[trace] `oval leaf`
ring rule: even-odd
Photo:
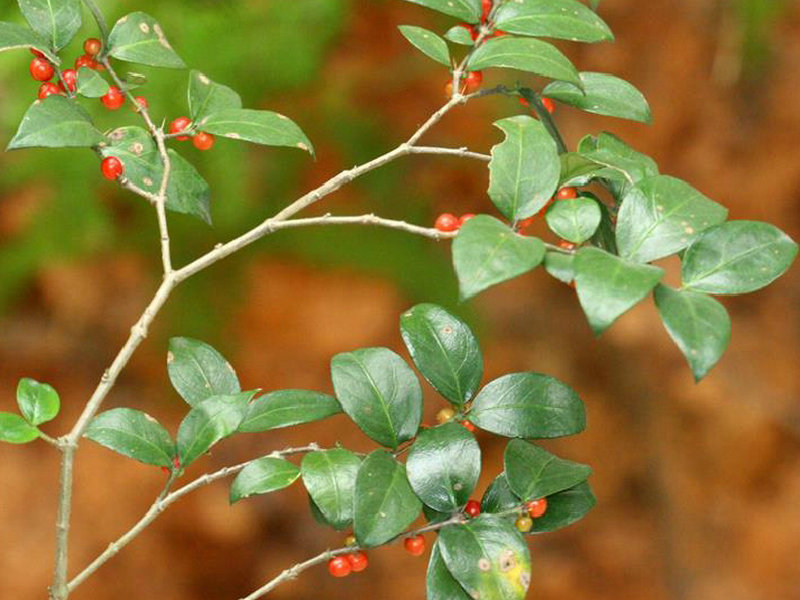
[[[602,115],[622,118],[645,123],[650,123],[652,119],[650,108],[643,94],[631,84],[623,79],[603,73],[589,72],[581,72],[579,75],[582,82],[583,91],[570,84],[556,81],[551,83],[542,91],[542,95],[588,112]]]
[[[16,444],[23,444],[33,441],[39,437],[39,431],[27,422],[20,415],[4,412],[0,412],[0,442]]]
[[[58,394],[54,388],[47,384],[41,383],[29,378],[24,378],[19,381],[17,389],[17,402],[22,414],[31,425],[36,426],[51,420],[56,417],[60,409],[60,400]]]
[[[469,414],[469,420],[482,429],[508,437],[533,438],[551,438],[575,434],[585,430],[586,417],[583,403],[572,388],[552,377],[537,373],[526,372],[506,375],[491,382],[482,389],[476,398]]]
[[[453,512],[468,501],[478,481],[481,465],[481,452],[475,437],[459,423],[451,422],[441,426],[421,431],[417,439],[411,447],[406,464],[408,479],[415,493],[426,505],[440,512]]]
[[[543,261],[546,246],[537,238],[519,235],[495,218],[484,215],[478,215],[464,223],[453,243],[453,263],[459,281],[460,297],[465,300],[496,284],[513,278],[533,269]]]
[[[446,66],[450,67],[451,63],[449,51],[447,44],[443,39],[433,32],[421,27],[407,25],[403,25],[398,27],[402,35],[415,47],[423,53],[434,60]]]
[[[513,440],[508,443],[504,455],[504,468],[509,486],[516,496],[526,501],[543,498],[572,487],[586,480],[592,474],[592,469],[588,466],[560,458],[535,445],[522,440]]]
[[[587,481],[547,497],[547,511],[540,517],[533,519],[533,526],[530,532],[532,534],[549,532],[564,528],[583,518],[596,505],[596,500]]]
[[[186,67],[184,62],[173,49],[167,39],[160,25],[153,17],[141,12],[135,12],[119,19],[113,28],[109,36],[109,55],[120,60],[158,67],[175,68],[181,69]]]
[[[82,22],[81,15],[81,5],[80,0],[18,0],[21,11],[33,30],[47,41],[48,45],[54,50],[58,51],[69,43],[81,27]]]
[[[80,67],[77,72],[76,93],[89,98],[98,98],[108,93],[109,89],[109,85],[105,79],[96,71],[88,67]]]
[[[182,467],[187,467],[219,441],[235,432],[243,419],[247,409],[247,404],[256,392],[246,392],[237,394],[212,396],[194,405],[179,426],[177,437],[178,456]]]
[[[419,304],[401,315],[400,324],[402,337],[417,367],[425,378],[446,398],[455,404],[462,405],[473,396],[480,382],[483,371],[483,360],[478,343],[473,333],[465,323],[439,306],[431,304]]]
[[[697,382],[718,362],[729,344],[731,335],[731,323],[729,315],[723,306],[711,297],[704,294],[687,290],[676,290],[660,284],[655,290],[655,301],[665,327],[670,336],[685,356]]]
[[[558,187],[561,165],[556,144],[541,122],[529,116],[521,115],[500,120],[493,124],[506,134],[506,140],[492,148],[489,166],[490,178],[488,193],[493,202],[504,216],[511,221],[527,218],[541,210],[550,200]]]
[[[8,150],[31,147],[89,147],[98,145],[105,140],[104,136],[94,127],[90,116],[83,108],[73,101],[59,95],[52,95],[43,100],[36,100],[26,112],[14,137],[8,145]]]
[[[422,392],[418,379],[402,358],[390,350],[383,348],[370,348],[336,355],[330,363],[335,394],[343,409],[365,434],[382,445],[393,448],[415,436],[421,420]]]
[[[603,21],[591,10],[576,0],[516,0],[512,2],[504,2],[496,11],[494,22],[496,28],[509,33],[539,37],[545,37],[592,43],[613,40],[614,36],[607,24]]]
[[[342,412],[339,402],[332,396],[318,392],[303,390],[280,390],[263,395],[250,404],[246,415],[239,428],[240,432],[255,433],[320,420]]]
[[[360,546],[368,547],[381,545],[400,534],[419,516],[422,506],[420,501],[414,493],[406,476],[406,468],[389,453],[381,449],[370,454],[363,462],[358,471],[355,488],[354,518],[353,522],[354,532]]]
[[[566,240],[578,244],[583,243],[593,236],[600,224],[602,216],[601,209],[596,201],[587,197],[581,197],[570,200],[560,200],[553,203],[546,213],[546,221],[552,232]]]
[[[450,28],[444,35],[447,40],[453,43],[469,46],[473,46],[474,42],[471,31],[463,23]]]
[[[436,11],[461,19],[470,23],[474,23],[479,20],[481,13],[480,0],[406,0],[409,2],[427,7]]]
[[[314,504],[328,524],[339,530],[349,526],[353,519],[354,493],[357,474],[362,461],[358,456],[346,449],[333,449],[309,453],[304,457],[301,464],[301,472],[304,483]]]
[[[127,408],[115,408],[97,415],[90,423],[84,435],[95,442],[120,454],[127,456],[143,463],[171,468],[175,454],[175,445],[166,429],[151,416],[141,411]]]
[[[204,131],[225,137],[270,146],[282,146],[298,148],[313,155],[314,151],[311,142],[297,125],[287,117],[276,112],[245,109],[226,109],[209,115],[198,122],[198,127]]]
[[[511,68],[533,73],[552,79],[570,82],[580,87],[582,83],[577,71],[567,57],[551,44],[535,39],[516,38],[511,36],[503,36],[487,40],[473,52],[468,62],[468,69],[472,71],[493,67],[500,67]]]
[[[441,556],[441,552],[439,549],[439,541],[437,540],[433,547],[426,575],[427,600],[471,600],[471,598],[450,573],[447,568]]]
[[[237,394],[241,389],[237,376],[233,368],[222,355],[209,345],[197,340],[181,337],[175,337],[170,340],[167,362],[169,377],[175,389],[191,406],[195,406],[211,396]]]
[[[683,260],[682,279],[685,287],[697,291],[715,294],[739,294],[751,292],[764,287],[779,277],[791,266],[798,252],[798,245],[778,228],[766,223],[751,221],[731,221],[705,231],[687,250]]]
[[[286,488],[300,477],[300,469],[290,462],[280,458],[267,456],[250,462],[237,476],[231,484],[230,493],[230,504],[250,496],[264,494]]]
[[[191,119],[196,122],[211,114],[225,110],[242,108],[242,102],[239,94],[229,87],[216,83],[199,71],[193,70],[190,74],[188,93],[188,101]]]

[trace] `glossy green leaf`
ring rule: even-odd
[[[474,24],[479,20],[481,13],[480,0],[406,0],[409,2],[420,5]]]
[[[508,511],[520,506],[523,502],[519,497],[515,495],[508,483],[505,472],[498,475],[492,482],[485,492],[481,500],[481,513],[495,513]]]
[[[193,69],[190,73],[188,92],[188,102],[191,119],[196,122],[214,113],[230,109],[242,109],[242,102],[238,93],[229,87],[215,82],[199,71]]]
[[[545,245],[538,238],[519,235],[497,219],[484,215],[478,215],[464,223],[452,245],[454,267],[459,281],[460,297],[465,300],[494,285],[513,278],[531,270],[542,262],[545,252]]]
[[[561,167],[561,173],[558,187],[580,187],[589,183],[604,167],[576,152],[567,152],[560,155]]]
[[[504,216],[511,221],[527,218],[540,211],[549,201],[557,189],[561,167],[556,143],[541,122],[527,115],[520,115],[497,121],[493,124],[504,132],[506,139],[492,148],[489,166],[490,179],[488,193],[493,202]]]
[[[160,25],[153,17],[141,12],[134,12],[119,19],[113,28],[109,36],[109,56],[125,61],[157,67],[174,68],[180,69],[186,67],[184,62],[173,49],[166,37]]]
[[[314,151],[310,141],[299,127],[289,118],[277,112],[245,109],[226,109],[212,114],[198,121],[197,125],[203,131],[229,138],[270,146],[284,146],[296,148],[309,152],[313,155]]]
[[[441,512],[453,512],[467,502],[478,481],[481,465],[481,451],[473,435],[458,422],[451,422],[440,426],[422,430],[411,448],[406,463],[408,479],[416,495],[427,505]]]
[[[441,556],[441,552],[439,548],[439,540],[434,543],[427,570],[426,579],[426,587],[427,591],[426,600],[471,600],[471,598],[450,573],[445,564]]]
[[[593,247],[583,247],[577,252],[575,261],[576,287],[579,300],[595,335],[599,335],[619,317],[646,297],[663,276],[663,270],[657,267],[633,263]]]
[[[0,21],[0,52],[7,50],[33,48],[45,53],[53,61],[56,57],[49,48],[47,42],[27,27],[12,23]]]
[[[472,598],[499,600],[521,600],[525,598],[530,581],[530,556],[527,545],[512,523],[495,515],[484,514],[466,523],[447,526],[440,531],[438,544],[447,569]]]
[[[99,98],[109,92],[109,85],[105,79],[96,71],[88,67],[80,67],[77,72],[76,93],[88,98]]]
[[[38,382],[29,378],[24,378],[19,381],[17,389],[17,402],[23,416],[31,425],[36,426],[54,419],[58,415],[60,408],[60,401],[59,396],[55,389],[47,384]]]
[[[356,478],[353,529],[360,546],[368,547],[381,545],[400,534],[419,516],[422,505],[412,489],[406,475],[406,467],[400,463],[389,453],[383,450],[375,450],[362,463]]]
[[[547,511],[540,517],[533,519],[533,526],[530,532],[532,534],[549,532],[564,528],[583,518],[596,505],[596,500],[587,481],[547,497]]]
[[[292,463],[281,458],[267,456],[250,462],[247,466],[242,469],[231,484],[229,499],[231,504],[253,495],[261,495],[286,488],[300,477],[300,469]]]
[[[496,28],[509,33],[539,37],[545,37],[592,43],[604,41],[612,41],[614,37],[608,25],[591,10],[576,0],[517,0],[503,3],[496,12],[494,23]]]
[[[341,406],[335,398],[329,395],[318,392],[305,390],[280,390],[263,395],[250,404],[246,415],[239,428],[239,432],[260,432],[320,420],[342,412]]]
[[[52,95],[43,100],[36,100],[24,115],[17,132],[9,144],[7,150],[31,147],[89,147],[98,145],[105,140],[104,136],[95,128],[88,113],[75,102],[59,95]]]
[[[420,27],[408,25],[403,25],[398,27],[402,35],[415,47],[423,53],[434,60],[450,68],[451,64],[449,49],[445,41],[435,33],[429,30]]]
[[[730,221],[707,230],[696,239],[686,252],[683,260],[682,279],[684,286],[695,291],[717,294],[739,294],[751,292],[764,287],[779,277],[791,266],[798,252],[798,246],[788,235],[772,225],[754,221]]]
[[[4,412],[0,412],[0,442],[16,444],[23,444],[33,441],[39,437],[39,432],[37,428],[31,425],[20,416],[16,414]]]
[[[423,503],[422,508],[423,514],[426,520],[430,523],[439,523],[447,520],[452,517],[452,513],[445,513],[437,511],[424,504]]]
[[[546,212],[546,220],[551,231],[565,240],[578,244],[583,243],[594,235],[601,221],[601,209],[596,201],[587,197],[580,197],[575,199],[555,201]]]
[[[450,28],[444,35],[445,39],[451,42],[462,45],[473,46],[474,42],[471,31],[462,24],[459,24]]]
[[[544,96],[578,108],[587,112],[603,115],[622,118],[646,123],[650,123],[652,119],[650,108],[645,98],[640,91],[627,81],[608,74],[592,72],[580,72],[580,77],[583,84],[583,91],[570,84],[558,81],[550,83],[542,92]]]
[[[330,363],[335,394],[343,409],[365,434],[382,445],[393,448],[415,436],[421,420],[422,398],[421,386],[415,374],[400,356],[386,348],[368,348],[336,355]]]
[[[616,242],[621,256],[635,262],[649,262],[676,253],[685,248],[703,231],[724,221],[727,217],[727,209],[708,198],[682,180],[663,175],[657,175],[639,181],[625,196],[618,214],[616,233]]]
[[[483,361],[478,342],[470,328],[462,321],[439,306],[432,304],[419,304],[405,312],[401,317],[400,324],[402,337],[418,369],[437,391],[453,403],[461,405],[471,399],[480,383],[483,371]]]
[[[517,38],[510,36],[503,36],[487,40],[473,52],[468,62],[468,69],[473,71],[493,67],[500,67],[511,68],[532,73],[553,79],[571,82],[578,86],[582,85],[578,72],[566,56],[558,50],[555,46],[537,39]]]
[[[550,438],[575,434],[585,430],[586,417],[583,403],[572,388],[552,377],[537,373],[525,372],[505,375],[487,384],[478,394],[469,413],[469,420],[482,429],[507,437],[534,438]]]
[[[588,466],[560,458],[533,444],[518,439],[509,441],[504,454],[504,464],[506,476],[509,486],[515,495],[526,501],[543,498],[572,487],[586,480],[592,474],[592,469]]]
[[[731,320],[724,306],[706,294],[685,290],[676,290],[663,285],[658,285],[654,292],[655,301],[667,332],[685,356],[697,382],[718,362],[729,344],[731,335]]]
[[[603,132],[597,138],[589,137],[584,139],[579,147],[580,154],[585,158],[605,167],[618,177],[632,185],[645,178],[659,174],[658,166],[652,158],[635,150],[613,134]]]
[[[544,263],[545,270],[553,277],[567,284],[571,283],[574,279],[574,255],[561,253],[556,251],[548,251],[545,256]]]
[[[314,503],[327,523],[339,530],[349,526],[353,519],[354,495],[357,473],[362,462],[360,458],[347,449],[333,449],[309,453],[302,459],[301,470],[303,481]]]
[[[115,408],[97,415],[90,423],[84,435],[93,441],[122,455],[127,456],[143,463],[170,468],[176,452],[175,445],[166,429],[155,419],[142,411],[126,408]]]
[[[66,46],[72,39],[81,27],[81,0],[17,0],[21,11],[31,27],[38,35],[45,39],[50,47],[56,51]]]
[[[195,406],[212,396],[237,394],[241,389],[238,378],[233,368],[221,354],[208,344],[190,338],[177,337],[170,339],[167,363],[170,381],[175,389],[188,404]]]
[[[252,391],[235,394],[225,395],[215,395],[195,404],[181,423],[178,430],[177,439],[178,454],[181,466],[186,467],[210,449],[214,444],[236,432],[246,413],[248,403],[255,393]]]

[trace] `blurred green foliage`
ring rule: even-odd
[[[772,37],[774,28],[784,14],[789,4],[787,0],[738,0],[732,7],[737,16],[742,44],[742,62],[745,79],[757,78],[767,67],[773,51]]]

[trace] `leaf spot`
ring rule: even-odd
[[[131,147],[131,152],[137,155],[141,155],[144,150],[144,145],[140,142],[135,142]]]
[[[139,28],[143,33],[148,34],[150,31],[149,25],[147,23],[143,22],[139,24]]]
[[[516,561],[514,551],[510,549],[506,549],[500,556],[499,563],[500,570],[503,572],[507,572],[513,569],[516,565]]]
[[[485,558],[481,558],[478,562],[478,566],[479,570],[486,572],[488,572],[491,568],[491,564],[489,560]]]
[[[167,363],[169,364],[173,362],[175,358],[174,355],[170,350],[167,355]]]
[[[210,83],[210,79],[204,74],[200,73],[198,76],[199,81],[203,84],[205,85],[209,85]]]
[[[519,577],[519,581],[523,588],[527,589],[530,583],[531,578],[529,573],[525,572],[522,572]]]
[[[305,151],[308,151],[309,149],[307,145],[301,142],[297,144],[297,146],[298,148]]]

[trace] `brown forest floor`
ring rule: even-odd
[[[787,277],[756,295],[725,300],[734,322],[733,345],[719,366],[698,386],[648,305],[625,316],[599,340],[593,340],[571,290],[540,273],[490,291],[475,303],[486,325],[483,337],[488,377],[517,370],[543,370],[571,383],[588,403],[588,432],[551,446],[568,457],[593,464],[598,506],[580,525],[533,540],[533,584],[529,597],[541,600],[800,600],[800,277],[796,267]],[[558,116],[572,144],[585,132],[609,127],[658,159],[664,172],[685,178],[730,208],[732,218],[769,220],[800,239],[800,155],[796,141],[800,127],[800,3],[776,32],[774,63],[756,90],[713,82],[711,62],[719,43],[719,15],[701,0],[604,1],[603,15],[618,34],[616,44],[570,51],[582,69],[612,71],[639,85],[651,101],[656,123],[648,128],[565,111]],[[76,599],[226,600],[240,597],[287,566],[342,539],[311,522],[301,487],[227,508],[227,487],[219,484],[184,500],[74,595]],[[344,270],[335,271],[264,257],[253,260],[235,318],[225,326],[239,348],[231,358],[245,384],[329,390],[328,361],[334,353],[359,346],[399,346],[395,320],[409,302],[391,283]],[[62,392],[66,417],[75,414],[146,301],[150,267],[139,257],[119,255],[98,263],[52,267],[41,272],[26,302],[0,322],[0,398],[5,409],[13,404],[12,390],[31,365]],[[1,448],[0,454],[0,599],[41,600],[51,572],[56,461],[49,447]],[[391,30],[421,13],[402,3],[362,4],[330,59],[329,76],[352,71],[362,74],[359,102],[401,138],[440,101],[440,84],[424,70],[404,89],[397,89],[387,65],[407,64],[409,51]],[[162,476],[88,444],[80,451],[74,511],[73,566],[85,563],[138,517],[156,494]],[[370,570],[339,582],[317,568],[273,594],[275,599],[373,598],[392,599],[424,598],[424,561],[406,556],[398,547],[372,552]],[[181,416],[159,400],[167,393],[162,348],[147,342],[109,401],[155,411],[173,427]],[[202,464],[216,467],[294,443],[343,441],[365,448],[364,437],[338,420],[224,445]],[[482,177],[453,164],[428,166],[422,161],[407,165],[409,184],[481,198]],[[459,145],[466,129],[491,117],[478,105],[447,119],[437,137]],[[483,437],[486,465],[497,465],[503,447]],[[496,135],[487,127],[470,136],[476,148],[488,148]],[[320,172],[337,169],[324,155],[327,143],[320,139]],[[112,310],[106,307],[106,297],[127,299]],[[307,184],[319,181],[319,171],[309,172]],[[169,334],[169,324],[159,320],[157,328]],[[428,420],[438,408],[430,402]]]

